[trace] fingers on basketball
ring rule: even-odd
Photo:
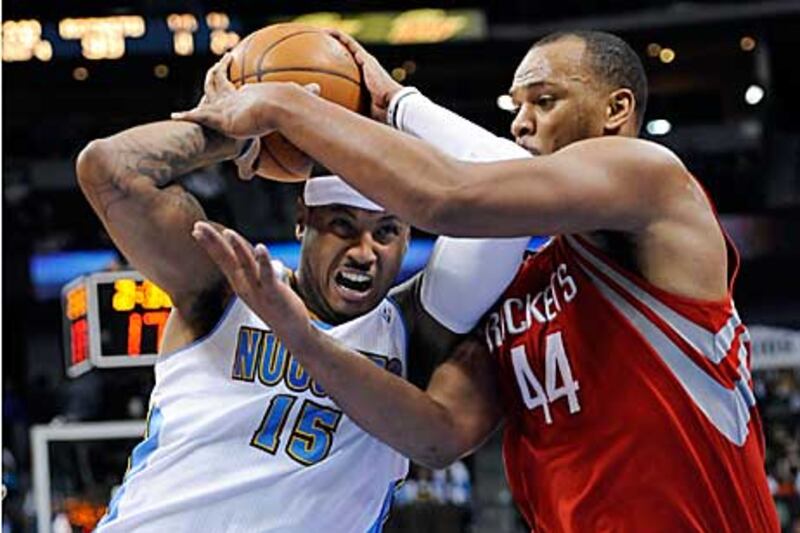
[[[361,69],[347,45],[332,34],[311,26],[294,23],[272,25],[253,33],[238,44],[232,51],[233,61],[230,66],[230,78],[235,86],[270,81],[290,81],[305,85],[314,82],[320,86],[320,95],[326,99],[355,111],[362,107],[361,83]],[[281,181],[302,181],[308,178],[313,166],[313,161],[278,132],[273,132],[262,138],[262,150],[259,158],[257,175]]]
[[[209,96],[213,96],[215,92],[214,87],[214,72],[216,65],[214,65],[207,71],[204,82],[204,90],[205,94]]]

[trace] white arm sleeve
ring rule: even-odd
[[[455,333],[464,334],[472,330],[487,310],[496,302],[513,279],[520,265],[530,238],[496,239],[476,239],[439,237],[422,275],[420,300],[424,310],[443,326]]]
[[[483,315],[499,298],[516,274],[530,238],[477,239],[439,237],[423,273],[420,299],[425,310],[442,325],[456,333],[468,333]],[[454,158],[467,161],[486,162],[531,157],[528,151],[509,140],[501,138],[433,102],[411,87],[396,93],[389,105],[388,122],[394,127],[428,142]]]
[[[387,120],[391,126],[426,141],[445,153],[459,160],[478,162],[486,162],[533,157],[527,150],[508,139],[499,137],[449,110],[436,104],[412,87],[407,87],[395,94],[388,107]]]

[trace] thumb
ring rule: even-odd
[[[245,151],[238,157],[234,161],[236,165],[239,178],[245,181],[248,181],[252,179],[256,169],[261,149],[261,140],[257,136],[248,140],[249,145]]]

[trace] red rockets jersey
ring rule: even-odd
[[[669,294],[619,266],[585,240],[575,236],[556,237],[537,254],[528,258],[483,327],[487,343],[499,365],[500,388],[507,418],[504,439],[505,470],[515,500],[531,527],[538,532],[662,532],[750,532],[779,531],[777,516],[765,477],[763,434],[751,387],[749,337],[730,297],[713,303]],[[739,259],[730,247],[731,287]]]

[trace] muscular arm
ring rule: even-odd
[[[291,352],[325,389],[348,416],[366,431],[416,462],[434,468],[441,468],[478,448],[495,429],[502,417],[495,387],[494,370],[485,347],[478,339],[468,338],[456,347],[450,358],[436,368],[425,391],[375,365],[365,358],[349,350],[324,333],[311,327],[304,335],[277,332]]]
[[[428,231],[461,236],[515,236],[535,234],[572,233],[605,229],[635,231],[663,214],[659,212],[668,189],[685,186],[688,176],[678,159],[667,150],[653,143],[629,138],[598,138],[575,143],[554,154],[529,159],[489,163],[461,162],[420,141],[345,110],[316,97],[291,84],[277,84],[261,88],[265,93],[261,107],[262,123],[274,126],[303,150],[348,181],[359,190],[416,225]]]
[[[108,138],[92,141],[79,155],[76,167],[79,185],[115,243],[133,265],[170,294],[177,308],[185,314],[190,314],[194,302],[205,292],[222,282],[223,277],[216,266],[190,236],[194,221],[205,219],[205,215],[197,200],[176,182],[177,178],[195,169],[233,157],[237,146],[236,142],[195,124],[176,122],[159,122],[132,128]]]
[[[417,226],[436,233],[458,236],[508,236],[581,233],[593,239],[602,231],[625,234],[632,268],[658,288],[693,298],[718,299],[727,295],[728,279],[726,244],[714,212],[701,188],[674,154],[658,144],[633,138],[610,136],[577,141],[551,155],[489,163],[460,162],[418,139],[397,132],[314,97],[292,85],[259,87],[260,91],[281,93],[282,101],[273,95],[260,101],[261,117],[265,128],[276,127],[293,142],[376,201]]]

